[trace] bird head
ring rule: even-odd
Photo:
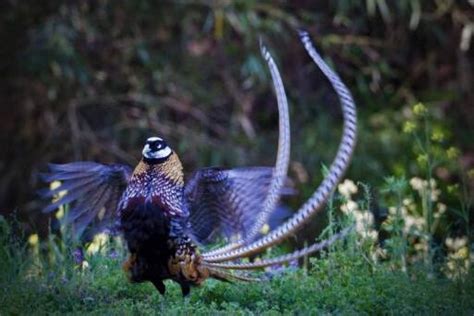
[[[153,163],[161,163],[165,161],[172,155],[173,151],[162,138],[158,137],[149,137],[146,141],[145,145],[142,151],[143,158],[146,162]]]

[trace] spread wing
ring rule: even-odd
[[[113,226],[116,221],[116,209],[118,203],[131,175],[132,170],[129,166],[118,164],[105,165],[93,162],[76,162],[65,164],[50,164],[48,173],[42,175],[43,180],[48,183],[59,181],[60,185],[53,189],[46,189],[40,192],[41,196],[46,199],[55,200],[42,210],[47,213],[57,210],[61,206],[68,205],[69,207],[62,220],[64,224],[71,225],[75,237],[81,237],[87,227],[88,234],[95,234]]]
[[[186,184],[184,195],[185,201],[190,213],[191,233],[198,242],[205,243],[210,242],[220,235],[230,238],[235,237],[244,237],[252,227],[264,203],[272,176],[273,169],[268,167],[248,167],[226,170],[215,168],[206,168],[197,171]],[[279,207],[270,218],[270,223],[289,214],[287,209]],[[282,194],[291,194],[291,189],[285,189]]]

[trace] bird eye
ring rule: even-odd
[[[157,144],[158,148],[158,149],[162,149],[166,147],[166,143],[164,141],[160,140],[160,142],[159,140]]]

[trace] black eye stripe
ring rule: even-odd
[[[164,141],[160,140],[155,140],[157,141],[148,141],[147,143],[150,147],[150,148],[155,150],[159,150],[163,149],[167,147],[167,145]]]

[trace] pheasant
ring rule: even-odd
[[[270,217],[278,212],[280,196],[285,193],[290,143],[288,105],[282,81],[277,66],[267,49],[261,44],[262,54],[269,67],[277,97],[279,116],[279,142],[275,167],[246,167],[233,169],[209,168],[199,169],[185,182],[181,161],[177,154],[164,139],[154,136],[147,139],[142,151],[142,158],[135,168],[120,164],[103,164],[92,162],[76,162],[65,164],[50,164],[50,173],[45,175],[46,182],[61,181],[60,186],[45,193],[44,197],[49,199],[63,191],[68,192],[45,208],[44,212],[52,212],[62,205],[69,204],[70,208],[64,220],[65,224],[70,225],[77,237],[86,234],[92,235],[108,229],[114,229],[122,234],[130,255],[122,266],[130,282],[151,282],[162,295],[166,292],[163,280],[170,279],[178,283],[184,296],[189,294],[191,286],[198,286],[209,277],[225,281],[234,280],[253,280],[246,276],[232,271],[246,269],[251,270],[291,261],[315,252],[329,245],[347,234],[349,227],[328,239],[288,254],[255,262],[241,263],[235,260],[255,255],[280,242],[295,232],[321,209],[328,197],[339,181],[348,165],[355,145],[356,133],[356,113],[352,96],[337,74],[328,67],[312,45],[308,33],[300,31],[300,38],[307,52],[328,79],[337,93],[342,106],[344,126],[341,142],[335,159],[326,177],[310,199],[289,219],[263,236],[258,234],[262,226]],[[198,250],[201,244],[210,242],[221,235],[233,241],[222,247],[202,253]]]

